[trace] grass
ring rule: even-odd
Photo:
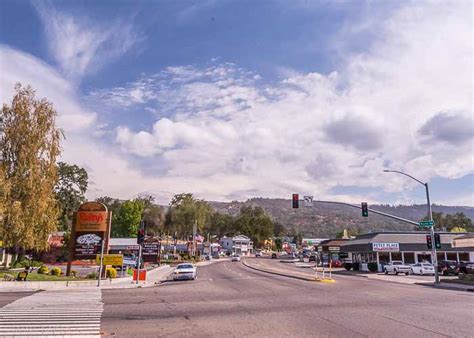
[[[69,281],[84,280],[88,280],[84,278],[78,278],[63,276],[57,277],[59,276],[49,275],[38,274],[35,272],[33,273],[29,273],[27,279],[27,281]],[[2,271],[4,272],[0,272],[0,280],[3,280],[5,274],[9,274],[15,277],[16,277],[19,272],[20,271]]]

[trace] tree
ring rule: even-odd
[[[175,195],[170,203],[170,207],[166,219],[166,229],[168,232],[173,234],[177,231],[178,236],[182,238],[189,239],[189,237],[192,233],[194,222],[198,223],[197,224],[198,231],[202,233],[205,232],[207,223],[211,215],[212,210],[208,203],[203,200],[196,199],[192,194],[187,193]]]
[[[112,237],[137,237],[138,228],[141,220],[144,207],[143,202],[139,200],[127,200],[121,204],[118,213],[112,215],[113,219],[112,226]]]
[[[120,207],[122,202],[119,200],[111,197],[105,196],[95,199],[97,200],[95,201],[103,204],[107,206],[108,211],[112,212],[112,217],[119,212]]]
[[[346,229],[347,231],[348,238],[357,236],[360,232],[360,230],[356,228],[348,228],[350,229]],[[344,230],[342,230],[337,232],[335,237],[338,238],[343,238],[344,234]]]
[[[268,239],[273,236],[274,226],[273,222],[270,217],[266,214],[264,210],[260,207],[243,206],[240,211],[240,215],[236,218],[235,223],[235,229],[240,233],[250,237],[256,246],[260,247],[266,239]]]
[[[284,225],[278,222],[275,222],[274,225],[274,234],[277,238],[278,237],[286,235],[287,231],[287,230]]]
[[[146,223],[147,230],[147,234],[153,235],[157,235],[162,233],[164,229],[165,217],[164,211],[162,206],[154,204],[154,199],[152,196],[148,196],[144,198],[138,198],[137,201],[142,201],[144,206],[142,218]]]
[[[455,227],[451,229],[450,232],[457,233],[462,233],[467,232],[465,228],[459,227]]]
[[[1,167],[9,187],[5,205],[4,217],[0,226],[0,234],[6,246],[27,249],[45,250],[49,247],[47,241],[51,232],[56,231],[59,213],[54,188],[58,180],[56,160],[60,154],[60,141],[63,136],[60,130],[56,128],[55,121],[57,114],[52,104],[45,99],[40,100],[36,99],[34,90],[30,87],[24,88],[18,83],[15,87],[16,93],[10,106],[4,104],[2,108],[1,121],[0,147],[2,159]]]
[[[468,231],[474,231],[474,227],[471,219],[467,217],[464,213],[460,212],[453,215],[451,214],[444,215],[442,212],[433,212],[433,220],[435,224],[435,229],[442,231],[451,231],[452,228],[458,227],[466,229]],[[415,226],[415,230],[423,230],[425,229]],[[424,220],[428,220],[427,216],[422,219]]]
[[[88,185],[88,175],[86,170],[76,165],[70,165],[63,162],[58,162],[58,181],[55,188],[56,196],[59,203],[60,211],[60,227],[65,231],[69,231],[71,228],[72,215],[86,199],[85,200],[85,195]]]

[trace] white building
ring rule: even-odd
[[[219,242],[223,250],[232,254],[248,255],[253,253],[253,243],[249,237],[242,235],[238,235],[233,237],[223,237]]]

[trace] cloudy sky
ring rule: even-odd
[[[292,193],[312,195],[317,199],[375,203],[425,203],[423,187],[403,176],[381,172],[386,168],[405,171],[431,184],[433,203],[474,206],[473,123],[473,10],[471,1],[245,1],[109,1],[31,1],[2,0],[0,5],[0,96],[3,103],[11,102],[15,82],[33,85],[39,97],[48,97],[58,111],[60,127],[66,132],[62,160],[85,167],[90,175],[89,198],[106,195],[121,198],[131,198],[149,192],[166,204],[174,193],[191,192],[202,198],[226,201],[262,196],[290,198]]]

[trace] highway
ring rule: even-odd
[[[217,337],[278,337],[282,336],[299,337],[451,337],[474,337],[474,294],[467,292],[434,289],[430,287],[415,285],[403,285],[348,276],[337,276],[337,282],[333,284],[310,282],[272,275],[247,268],[240,263],[225,261],[198,268],[198,279],[194,281],[167,282],[152,288],[101,291],[104,310],[101,321],[101,334],[126,337],[134,336]]]

